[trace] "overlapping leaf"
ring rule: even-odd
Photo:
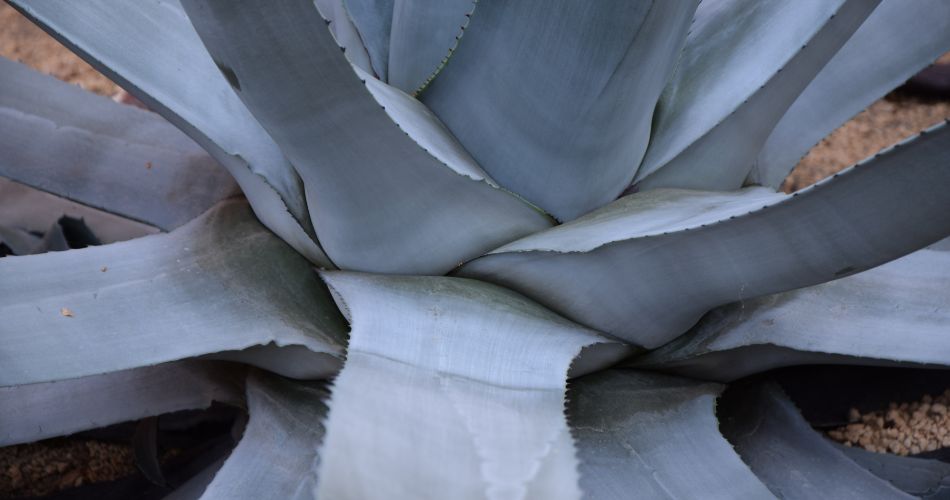
[[[808,189],[790,196],[772,193],[766,188],[749,188],[733,194],[664,190],[635,193],[576,221],[514,242],[464,265],[457,273],[500,284],[526,295],[573,320],[649,348],[656,348],[689,329],[708,309],[728,303],[833,280],[895,259],[947,236],[950,231],[950,191],[944,188],[950,180],[950,128],[940,125]]]
[[[483,167],[498,182],[562,220],[570,220],[615,199],[631,180],[647,146],[653,109],[681,49],[696,2],[586,2],[538,0],[514,2],[480,2],[450,63],[420,96]]]
[[[573,446],[563,411],[566,382],[573,359],[581,355],[570,371],[572,376],[602,368],[628,352],[626,348],[561,318],[514,293],[495,286],[471,280],[440,277],[388,277],[338,272],[324,273],[336,300],[352,324],[346,367],[336,379],[319,470],[318,497],[340,499],[395,498],[575,498],[579,497]]]
[[[810,0],[794,2],[779,0],[725,0],[700,4],[678,67],[658,106],[649,149],[636,176],[642,189],[666,187],[718,190],[736,189],[741,186],[771,130],[802,91],[876,7],[880,0]]]
[[[550,222],[533,207],[482,180],[473,179],[441,164],[394,123],[362,84],[309,1],[297,0],[275,4],[263,0],[238,5],[231,2],[186,2],[189,14],[215,58],[241,81],[239,94],[287,154],[304,179],[314,224],[322,245],[336,264],[347,269],[394,273],[441,274],[496,245],[550,226]]]
[[[0,388],[0,446],[28,442],[176,411],[206,408],[214,401],[224,402],[237,405],[243,402],[242,388],[244,371],[226,363],[206,361],[187,360],[78,378]]]
[[[811,82],[777,124],[758,155],[749,182],[778,188],[786,176],[811,147],[845,121],[909,78],[940,55],[950,50],[950,4],[942,0],[923,0],[912,2],[897,0],[884,0],[867,20]]]
[[[722,432],[732,443],[745,462],[777,497],[790,500],[822,497],[840,499],[908,499],[913,498],[850,460],[831,443],[812,429],[776,384],[764,384],[747,388],[733,398],[723,399],[720,410]]]
[[[204,212],[216,202],[238,192],[231,176],[193,142],[158,115],[129,106],[124,106],[32,70],[23,65],[0,58],[0,150],[5,151],[0,163],[1,175],[87,205],[155,226],[167,231],[184,224]]]
[[[635,361],[637,366],[675,372],[704,379],[731,380],[750,374],[792,364],[837,363],[893,365],[903,363],[950,366],[950,251],[921,250],[910,255],[860,274],[817,286],[739,302],[711,311],[686,335]]]
[[[103,73],[121,85],[191,137],[229,171],[241,187],[261,221],[311,261],[323,266],[333,266],[318,245],[309,222],[308,209],[299,177],[277,146],[242,104],[203,46],[177,0],[147,0],[125,5],[103,0],[76,2],[61,0],[39,2],[12,0],[12,4]]]
[[[311,270],[308,262],[259,224],[253,217],[244,201],[225,201],[203,217],[173,232],[99,247],[24,257],[6,257],[0,261],[0,318],[0,338],[4,339],[0,351],[0,386],[34,383],[93,375],[191,357],[273,343],[279,346],[303,346],[309,350],[311,370],[324,376],[334,373],[340,366],[345,334],[342,322],[324,287]],[[269,363],[267,367],[280,371],[281,367]],[[242,357],[253,362],[253,353]]]
[[[770,498],[770,493],[742,461],[719,431],[715,413],[716,399],[722,387],[715,384],[628,370],[610,370],[573,381],[569,392],[568,415],[577,448],[581,488],[589,499],[628,499],[632,494],[644,499],[741,498]]]

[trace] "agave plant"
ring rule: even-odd
[[[248,408],[249,421],[234,451],[170,494],[174,498],[631,498],[903,497],[937,491],[940,475],[898,481],[835,447],[810,428],[780,387],[770,383],[749,387],[716,413],[716,400],[730,381],[781,366],[822,363],[944,367],[950,362],[950,252],[938,242],[950,234],[950,127],[939,125],[816,185],[788,195],[777,190],[792,167],[823,136],[950,48],[950,3],[943,0],[685,0],[679,1],[473,0],[181,0],[10,0],[11,4],[154,110],[124,107],[6,61],[0,62],[0,163],[3,242],[12,254],[39,252],[37,235],[64,213],[79,214],[105,245],[0,259],[0,442],[10,445],[222,402]]]

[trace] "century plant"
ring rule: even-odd
[[[950,363],[950,253],[933,244],[950,235],[950,128],[941,124],[811,187],[788,195],[778,191],[782,181],[809,148],[850,117],[950,49],[950,3],[945,0],[436,0],[137,0],[9,0],[11,4],[158,113],[115,104],[6,60],[0,64],[0,162],[3,238],[7,253],[30,254],[45,246],[32,231],[86,205],[84,221],[105,245],[0,259],[0,442],[10,445],[221,402],[247,407],[250,420],[236,449],[173,494],[178,498],[539,498],[889,498],[930,491],[925,480],[888,482],[879,468],[866,469],[811,429],[779,387],[767,383],[741,392],[740,409],[717,420],[716,401],[728,382],[780,366],[825,363],[941,367]]]

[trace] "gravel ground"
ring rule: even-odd
[[[56,490],[91,482],[113,480],[135,472],[131,449],[126,445],[59,438],[31,444],[0,448],[0,497],[44,495]],[[950,117],[950,102],[926,102],[906,97],[892,96],[877,102],[815,146],[793,171],[783,187],[788,192],[803,188],[934,124]],[[853,411],[853,424],[828,432],[832,438],[871,450],[904,454],[950,445],[950,419],[945,408],[950,404],[949,391],[937,398],[914,403],[892,404],[890,409],[861,415]],[[6,5],[0,7],[0,55],[23,62],[39,70],[98,94],[113,97],[122,90]],[[950,53],[941,60],[950,63]]]
[[[850,424],[828,432],[829,437],[848,446],[859,446],[870,451],[883,453],[888,452],[904,456],[933,451],[939,448],[950,447],[950,388],[935,398],[927,394],[918,402],[891,403],[888,409],[861,414],[857,409],[851,408],[849,415]]]

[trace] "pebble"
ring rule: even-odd
[[[829,431],[827,436],[848,446],[859,446],[870,451],[882,453],[891,453],[904,456],[935,450],[942,447],[950,447],[950,415],[947,410],[950,405],[950,388],[940,395],[935,397],[928,395],[923,396],[919,402],[890,403],[888,409],[869,412],[862,414],[857,408],[850,408],[847,417],[849,424]]]

